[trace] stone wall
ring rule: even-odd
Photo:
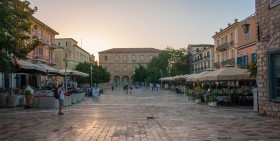
[[[268,53],[274,51],[280,51],[280,5],[275,6],[270,8],[270,0],[255,0],[256,7],[256,13],[257,17],[256,21],[257,29],[258,33],[257,34],[258,39],[257,44],[257,56],[258,54],[257,60],[258,70],[257,81],[259,88],[259,114],[279,118],[280,116],[280,102],[272,102],[270,96],[269,82]]]

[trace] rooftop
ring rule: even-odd
[[[157,49],[153,48],[113,48],[111,49],[99,52],[100,53],[160,53],[162,50]]]

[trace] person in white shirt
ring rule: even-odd
[[[63,115],[64,113],[62,111],[63,106],[64,102],[64,85],[61,85],[61,83],[58,87],[58,92],[59,96],[58,101],[59,99],[59,110],[58,115]]]

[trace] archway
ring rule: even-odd
[[[124,85],[128,85],[129,83],[129,77],[127,76],[123,76],[122,79],[122,84]]]
[[[115,87],[116,85],[116,88],[119,84],[120,86],[120,77],[118,76],[114,76],[113,82],[114,81],[113,83]]]

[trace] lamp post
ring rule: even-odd
[[[92,69],[93,71],[92,62],[91,64],[90,71],[91,69],[90,74],[90,79],[91,77],[90,84],[90,89],[92,86]]]
[[[67,53],[66,51],[64,60],[65,64],[65,89],[67,92],[67,64],[68,62],[67,57]]]
[[[170,69],[171,68],[167,67],[168,75],[169,73],[168,77],[170,77]]]

